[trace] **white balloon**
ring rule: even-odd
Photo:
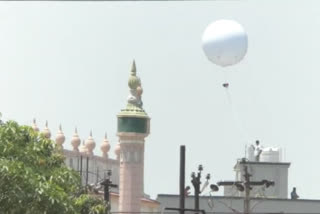
[[[222,66],[226,66],[233,65],[241,61],[244,57],[247,51],[248,45],[248,40],[247,35],[242,26],[236,22],[232,20],[219,20],[210,24],[205,30],[202,37],[202,46],[205,53],[209,60],[218,65]]]

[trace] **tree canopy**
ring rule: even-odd
[[[17,123],[13,121],[4,122],[0,122],[0,213],[48,213],[73,213],[104,213],[105,206],[102,199],[82,194],[79,174],[64,164],[64,157],[55,146],[51,140],[46,138],[28,126],[21,126]]]

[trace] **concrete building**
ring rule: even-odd
[[[272,214],[270,213],[279,214],[320,214],[320,200],[313,200],[299,199],[299,200],[268,198],[251,198],[250,203],[250,213],[253,214],[257,213],[262,214]],[[200,209],[204,209],[208,213],[224,214],[231,213],[243,213],[244,207],[244,197],[220,196],[210,196],[206,195],[200,197]],[[156,200],[160,202],[160,210],[164,210],[165,207],[177,207],[179,204],[179,195],[159,194]],[[187,208],[194,209],[194,196],[188,196],[185,203]],[[191,212],[186,212],[187,214],[191,214]]]
[[[302,199],[294,200],[288,197],[288,172],[290,163],[281,161],[281,150],[278,148],[273,148],[271,147],[263,148],[259,146],[252,146],[248,148],[248,158],[238,160],[234,167],[235,175],[235,180],[231,181],[223,181],[226,183],[234,183],[234,185],[225,186],[219,188],[224,188],[224,196],[216,196],[214,192],[211,191],[203,192],[200,198],[200,209],[204,209],[208,213],[244,213],[245,209],[245,191],[240,191],[235,184],[236,182],[244,184],[245,166],[250,174],[250,181],[261,181],[263,180],[274,181],[274,185],[270,186],[265,185],[251,186],[248,199],[249,199],[249,213],[296,213],[294,214],[320,213],[320,200],[310,200]],[[179,195],[158,194],[157,200],[161,203],[160,209],[162,210],[166,207],[177,207],[179,204]],[[193,209],[194,207],[194,196],[186,196],[186,208]]]
[[[285,199],[288,197],[288,171],[290,164],[285,162],[261,162],[249,161],[243,162],[242,160],[238,160],[234,168],[235,173],[236,171],[236,176],[235,181],[244,181],[244,165],[247,165],[249,173],[252,175],[250,179],[253,181],[258,181],[265,180],[274,181],[275,185],[268,188],[262,187],[256,187],[254,186],[250,192],[251,196],[254,197],[282,198]],[[225,186],[224,189],[224,196],[244,196],[244,192],[234,191],[234,188]]]

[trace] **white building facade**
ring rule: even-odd
[[[305,200],[303,199],[299,200],[283,199],[261,198],[252,198],[250,201],[250,214],[305,214],[320,214],[320,200]],[[229,213],[244,213],[244,197],[218,196],[200,196],[200,209],[206,210],[206,213],[226,214]],[[177,207],[179,204],[179,196],[177,195],[159,194],[156,200],[160,202],[160,210],[164,210],[165,207]],[[190,209],[194,209],[194,196],[187,196],[185,203],[185,207]],[[186,212],[187,214],[191,214],[191,212]]]
[[[320,200],[316,200],[294,199],[288,198],[288,179],[290,163],[286,162],[282,162],[281,153],[281,149],[269,147],[264,148],[257,144],[257,146],[248,147],[248,158],[239,159],[234,167],[235,175],[235,180],[231,181],[227,181],[224,183],[235,183],[237,182],[245,186],[245,167],[250,175],[250,181],[256,181],[258,182],[264,180],[273,181],[274,185],[269,186],[263,185],[251,186],[248,199],[249,203],[249,213],[264,213],[303,214],[320,213]],[[235,184],[226,186],[219,188],[224,188],[224,196],[216,196],[214,192],[209,192],[209,194],[200,196],[199,207],[207,212],[205,213],[245,213],[245,204],[246,202],[245,191],[240,191]],[[163,210],[167,207],[178,207],[179,203],[179,196],[177,195],[159,194],[157,198],[161,205],[159,209]],[[186,196],[185,208],[194,209],[194,196]]]

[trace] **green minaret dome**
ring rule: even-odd
[[[128,85],[130,89],[137,89],[137,87],[141,85],[141,83],[140,78],[136,76],[136,65],[134,60],[131,68],[131,74],[128,81]]]
[[[128,81],[128,85],[130,89],[130,93],[127,99],[127,103],[126,108],[121,110],[121,112],[117,115],[118,119],[118,133],[128,133],[128,132],[132,133],[149,134],[149,123],[150,119],[146,113],[143,108],[143,103],[141,97],[143,91],[140,78],[136,74],[136,65],[134,60],[131,69],[130,76]]]

